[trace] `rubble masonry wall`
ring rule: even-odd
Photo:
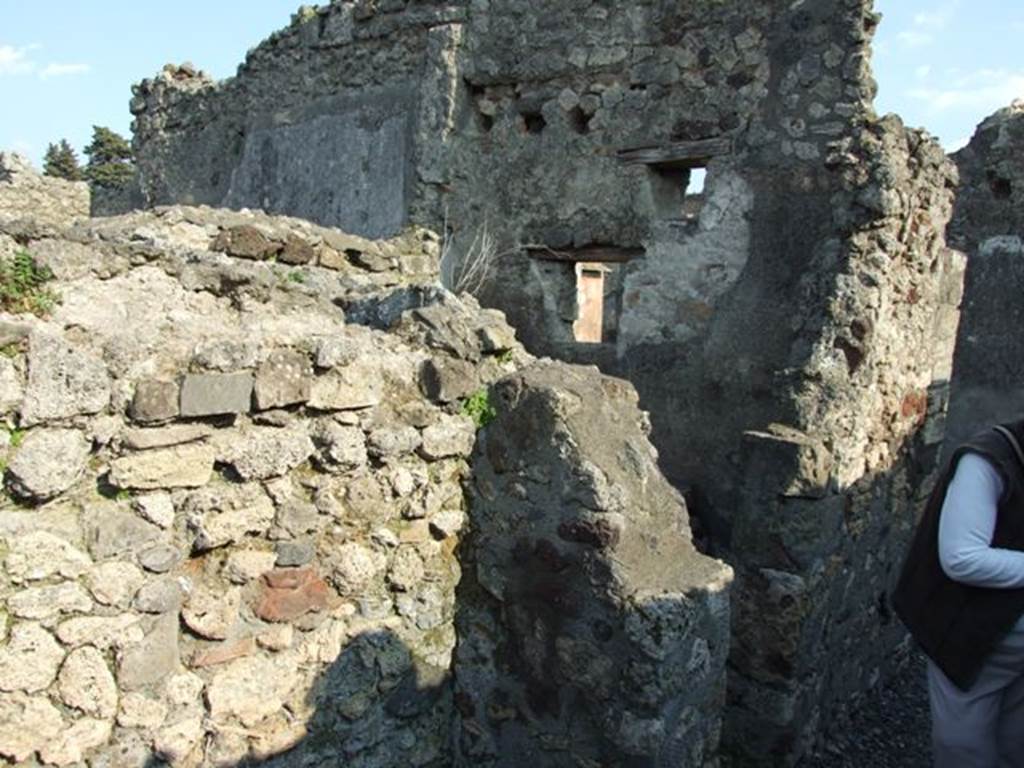
[[[386,92],[409,95],[401,108],[409,144],[399,145],[389,116],[370,121],[391,158],[404,157],[402,204],[406,220],[446,229],[449,248],[463,257],[482,231],[494,236],[499,257],[480,297],[505,311],[530,351],[600,364],[605,372],[630,379],[650,413],[662,472],[687,494],[706,546],[738,572],[724,743],[738,757],[792,764],[838,721],[846,704],[897,666],[906,639],[885,602],[919,502],[929,490],[942,433],[963,263],[943,242],[956,175],[932,138],[874,114],[869,44],[879,21],[869,0],[811,0],[797,4],[670,3],[665,0],[550,2],[396,3],[335,3],[305,14],[251,53],[236,79],[217,84],[174,68],[140,85],[133,105],[140,162],[155,199],[176,201],[200,194],[236,205],[294,206],[315,219],[326,214],[321,202],[349,186],[313,172],[292,180],[273,170],[279,156],[295,167],[364,168],[350,182],[369,196],[377,189],[366,153],[312,140],[300,145],[285,137],[314,129],[325,108],[351,120],[366,113],[360,97],[379,107]],[[572,336],[578,313],[575,266],[614,251],[605,344],[581,345]],[[232,198],[234,179],[254,179],[265,171],[265,191]],[[707,186],[698,199],[684,193],[695,166],[707,169]],[[260,147],[284,141],[298,157],[258,149],[252,133],[272,124]],[[329,214],[361,217],[359,205],[346,205]],[[206,167],[209,152],[217,173],[192,175],[189,167]],[[229,131],[216,121],[234,114]]]

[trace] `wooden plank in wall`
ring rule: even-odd
[[[672,167],[698,167],[706,164],[711,158],[732,154],[732,140],[727,138],[716,138],[694,141],[676,142],[655,146],[619,150],[617,154],[618,158],[626,163]]]
[[[563,250],[548,248],[540,246],[527,247],[528,254],[535,259],[570,263],[585,262],[614,263],[624,263],[643,255],[645,251],[641,248],[609,246],[592,246]]]

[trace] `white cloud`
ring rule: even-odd
[[[4,44],[0,46],[0,76],[9,75],[29,75],[34,74],[44,80],[54,77],[82,74],[89,72],[91,68],[87,63],[69,63],[51,62],[42,67],[30,54],[42,46],[36,45],[31,45],[19,47]]]
[[[946,88],[922,88],[912,89],[907,93],[912,98],[926,103],[932,112],[956,110],[980,110],[987,114],[1001,107],[1009,105],[1014,99],[1024,96],[1024,71],[1013,72],[1005,70],[981,69],[958,77],[950,81]]]
[[[50,63],[39,72],[40,78],[47,79],[51,77],[55,77],[72,75],[88,73],[91,69],[90,65],[82,63],[65,64],[57,63]]]
[[[946,4],[938,9],[928,12],[923,12],[915,14],[913,21],[914,26],[918,28],[938,29],[942,29],[946,27],[954,14],[959,3],[957,2],[952,2]]]
[[[953,19],[961,3],[961,0],[950,0],[932,11],[920,12],[914,15],[910,28],[897,34],[897,39],[907,47],[920,47],[932,44],[936,39],[936,34],[945,30]]]
[[[0,76],[7,75],[14,75],[31,73],[35,69],[35,65],[28,56],[29,52],[38,46],[15,47],[8,45],[0,45]]]
[[[931,44],[935,39],[932,34],[918,30],[913,29],[902,31],[897,35],[897,39],[909,47],[919,47]]]
[[[920,65],[915,70],[915,76],[919,79],[927,79],[931,72],[931,65]]]

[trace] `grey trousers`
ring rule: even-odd
[[[975,684],[966,692],[959,689],[929,660],[928,667],[929,695],[932,719],[932,740],[935,768],[1024,768],[1024,631],[1013,632],[993,651]]]

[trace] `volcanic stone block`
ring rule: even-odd
[[[293,235],[289,235],[279,256],[279,261],[286,264],[295,265],[303,265],[308,264],[313,261],[316,256],[316,250],[310,242],[303,238]]]
[[[265,260],[279,253],[284,245],[280,242],[272,239],[252,225],[240,225],[223,231],[216,237],[211,246],[211,250],[223,252],[235,257],[259,260]]]
[[[144,380],[137,383],[130,409],[130,414],[133,419],[140,422],[157,422],[175,419],[179,413],[179,392],[177,383],[169,381],[155,380]]]
[[[160,540],[163,530],[131,513],[116,508],[91,513],[87,537],[90,552],[97,561],[138,554]]]
[[[179,620],[176,614],[164,614],[153,623],[152,627],[141,641],[128,647],[119,655],[117,680],[122,688],[128,690],[136,690],[163,680],[176,671],[180,664],[179,641]]]
[[[297,351],[285,350],[273,354],[257,371],[255,382],[255,401],[258,409],[263,410],[302,403],[309,399],[313,373],[312,367],[308,355]]]
[[[245,413],[250,410],[254,382],[253,375],[249,372],[225,374],[188,374],[182,383],[180,403],[181,415],[185,417],[199,417]]]
[[[420,387],[425,395],[436,402],[443,403],[453,402],[470,394],[479,388],[480,383],[475,364],[461,360],[444,358],[427,360],[423,365],[420,372]]]

